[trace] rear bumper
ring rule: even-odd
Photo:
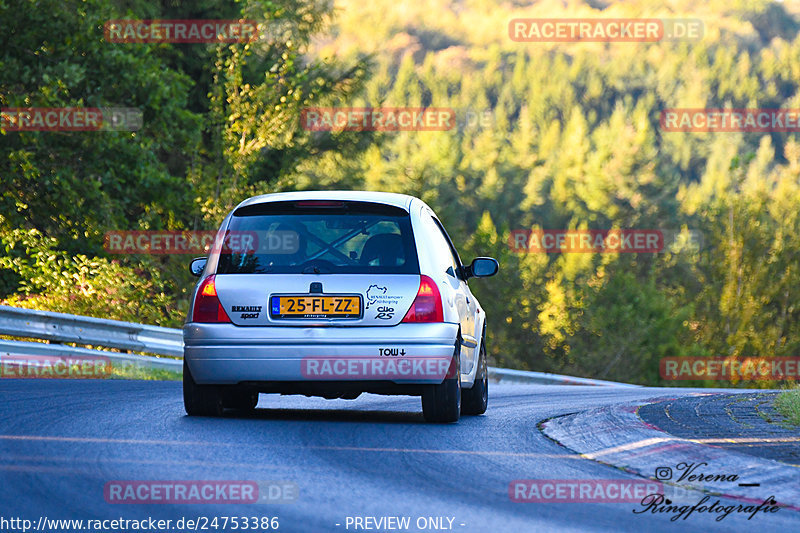
[[[325,383],[346,381],[352,383],[381,381],[402,384],[422,384],[441,383],[449,371],[459,324],[444,323],[426,324],[400,324],[390,327],[243,327],[230,324],[207,324],[187,323],[184,327],[184,356],[195,381],[200,384],[235,384],[245,382],[290,382]]]

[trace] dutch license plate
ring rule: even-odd
[[[300,295],[289,295],[285,296],[271,296],[271,316],[275,318],[359,318],[361,314],[361,295],[328,295],[322,296]]]

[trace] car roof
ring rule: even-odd
[[[267,194],[249,198],[240,203],[236,209],[246,206],[281,201],[316,200],[327,200],[358,201],[379,203],[399,207],[408,211],[415,200],[421,203],[421,200],[409,195],[395,193],[371,191],[348,191],[334,190],[332,191],[301,191]]]

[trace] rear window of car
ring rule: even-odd
[[[217,274],[254,273],[276,274],[303,273],[318,274],[336,273],[419,274],[419,265],[409,215],[405,210],[397,207],[367,202],[319,201],[298,201],[294,202],[273,202],[242,207],[234,212],[227,229],[228,241],[232,245],[222,247],[219,258]]]

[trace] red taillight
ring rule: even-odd
[[[294,207],[331,207],[336,208],[344,206],[344,203],[340,201],[316,200],[306,200],[302,201],[298,201],[294,202]]]
[[[202,283],[198,291],[194,305],[192,320],[193,322],[208,323],[230,323],[230,319],[219,301],[215,285],[215,275],[209,275]]]
[[[438,287],[432,279],[425,275],[420,275],[420,286],[416,297],[410,308],[401,322],[444,322],[441,296]]]

